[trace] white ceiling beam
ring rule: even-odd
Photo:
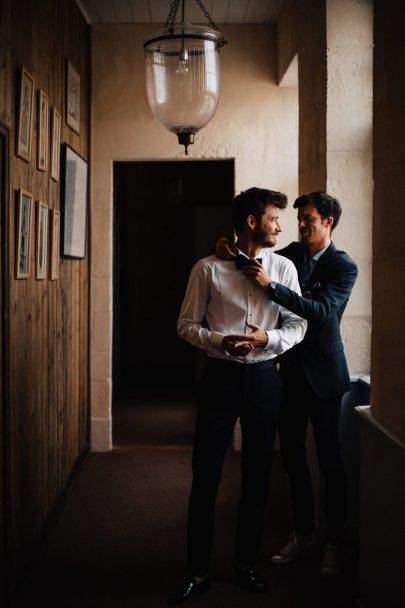
[[[75,0],[88,23],[155,23],[161,25],[165,23],[170,9],[171,0]],[[202,0],[205,7],[216,24],[225,23],[235,23],[239,24],[248,23],[271,23],[276,21],[286,0]],[[186,21],[198,24],[207,24],[208,20],[194,0],[186,0]],[[177,17],[177,21],[181,21],[181,3],[180,3]]]

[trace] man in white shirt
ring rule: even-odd
[[[236,420],[240,418],[242,437],[241,468],[242,479],[236,538],[236,583],[251,592],[264,593],[268,585],[255,568],[262,536],[265,505],[270,483],[272,453],[282,398],[282,386],[275,363],[276,357],[302,340],[308,322],[274,302],[270,305],[265,293],[244,277],[241,268],[252,258],[257,258],[274,279],[301,294],[296,269],[290,261],[266,249],[275,245],[280,231],[279,211],[287,206],[287,196],[278,192],[253,187],[234,198],[231,209],[239,253],[236,262],[223,261],[213,255],[198,261],[192,270],[178,321],[178,334],[193,345],[206,351],[208,358],[198,397],[198,408],[193,453],[193,480],[189,502],[187,547],[188,576],[180,590],[168,598],[168,604],[179,604],[209,589],[208,571],[212,548],[216,494],[221,477],[224,458]],[[252,329],[249,339],[241,337]]]

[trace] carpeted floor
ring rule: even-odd
[[[34,604],[56,608],[155,608],[165,605],[166,597],[182,581],[185,571],[185,527],[188,493],[191,480],[190,461],[194,407],[185,400],[177,404],[158,401],[136,405],[127,402],[114,413],[114,442],[117,447],[113,452],[104,454],[89,454],[84,461],[60,513],[49,534],[47,542],[19,593],[17,608],[25,608]],[[235,587],[232,581],[234,534],[239,483],[239,454],[230,449],[227,456],[217,503],[216,542],[211,571],[212,585],[209,594],[192,599],[188,604],[196,608],[263,608],[354,608],[356,604],[356,546],[350,542],[345,545],[346,561],[344,573],[337,580],[323,581],[319,578],[319,551],[302,563],[282,569],[270,566],[268,558],[285,540],[291,528],[287,483],[277,453],[274,460],[274,473],[263,548],[258,567],[269,579],[270,591],[262,596],[253,596]]]

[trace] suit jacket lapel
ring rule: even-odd
[[[309,281],[309,285],[311,286],[318,282],[319,278],[322,274],[322,266],[329,263],[330,259],[335,255],[336,247],[332,241],[331,242],[328,248],[324,253],[316,264],[314,269],[310,277]]]

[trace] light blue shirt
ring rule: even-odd
[[[327,246],[326,246],[318,252],[312,257],[312,262],[315,263],[313,262],[317,263],[321,257],[330,245],[331,241],[330,240]]]

